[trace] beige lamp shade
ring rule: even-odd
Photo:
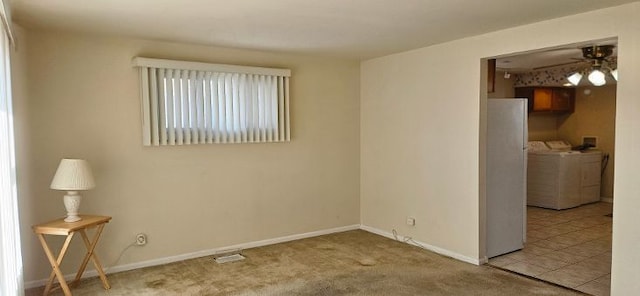
[[[87,161],[82,159],[62,159],[57,170],[50,186],[51,189],[72,191],[93,189],[95,186],[95,182],[91,170]]]

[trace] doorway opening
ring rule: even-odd
[[[488,62],[488,84],[486,98],[493,99],[526,98],[528,103],[526,151],[526,182],[524,232],[522,248],[495,256],[487,251],[489,265],[533,277],[594,295],[608,295],[610,290],[611,258],[611,236],[614,194],[613,190],[614,170],[616,85],[617,79],[617,39],[607,39],[567,45],[528,53],[497,57],[493,68],[492,62]],[[491,188],[485,188],[486,227],[490,227]],[[582,78],[578,81],[570,81],[569,77],[577,72]],[[485,229],[485,239],[490,240],[490,229]],[[484,144],[488,156],[492,142]],[[598,79],[599,74],[590,75],[597,70],[605,76]],[[486,107],[480,117],[487,116]],[[486,241],[483,247],[491,245],[490,241]],[[492,132],[488,125],[487,135]]]

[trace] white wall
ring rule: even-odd
[[[114,218],[107,226],[97,251],[105,265],[110,266],[122,250],[142,231],[148,234],[148,245],[129,249],[118,264],[126,264],[255,241],[355,224],[359,224],[359,63],[354,61],[139,40],[99,37],[56,32],[20,30],[18,51],[13,57],[23,63],[16,63],[16,124],[18,132],[19,197],[26,282],[48,277],[50,269],[39,244],[30,229],[31,225],[63,216],[62,192],[50,190],[49,185],[59,161],[63,157],[86,158],[92,166],[97,182],[97,188],[85,192],[81,212],[110,215]],[[136,56],[179,59],[208,62],[287,68],[292,69],[291,88],[292,139],[291,143],[207,145],[168,147],[142,147],[138,75],[130,60]],[[65,274],[74,271],[81,257],[82,248],[79,240],[75,241],[63,267]],[[61,239],[51,239],[58,249]]]
[[[486,104],[486,84],[481,78],[481,59],[592,40],[618,37],[620,80],[618,86],[616,137],[616,167],[613,248],[613,273],[612,288],[614,295],[631,295],[640,290],[640,254],[636,250],[640,240],[635,221],[640,211],[640,188],[637,170],[640,165],[640,135],[636,132],[640,122],[640,45],[640,2],[514,28],[365,61],[361,66],[361,212],[363,224],[388,231],[395,228],[402,234],[478,261],[484,258],[484,194],[482,180],[484,156],[479,151],[486,135],[486,122],[480,114]],[[409,215],[416,217],[416,227],[404,226],[405,218]]]

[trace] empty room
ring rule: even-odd
[[[0,138],[0,295],[585,295],[635,295],[640,293],[640,236],[635,221],[640,213],[638,170],[640,162],[640,2],[625,0],[508,1],[272,0],[205,1],[159,1],[1,0]],[[559,208],[536,203],[526,188],[527,158],[531,175],[532,159],[553,154],[533,151],[527,142],[554,146],[561,139],[566,150],[552,155],[569,159],[592,155],[599,187],[589,187],[590,200]],[[494,102],[520,102],[520,126],[529,124],[517,150],[524,158],[518,172],[494,167],[496,157],[507,162],[505,136],[496,136]],[[554,93],[570,93],[569,105],[540,108],[542,88]],[[581,243],[597,247],[597,251],[575,252]],[[505,236],[516,245],[495,251]],[[519,183],[520,194],[497,194]],[[536,58],[532,66],[517,68],[521,61]],[[556,80],[531,78],[553,72]],[[580,256],[585,263],[566,259]],[[553,253],[566,257],[543,258]]]

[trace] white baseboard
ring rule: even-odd
[[[609,203],[613,203],[613,198],[603,197],[601,197],[600,201]]]
[[[340,227],[310,232],[257,241],[238,244],[230,246],[204,250],[173,256],[122,265],[114,266],[105,271],[107,274],[148,267],[166,264],[174,262],[218,254],[222,251],[253,248],[275,244],[323,235],[360,229],[360,225],[356,224],[347,226]],[[25,289],[44,286],[48,279],[43,279],[25,282]],[[88,270],[83,274],[82,278],[94,277],[98,275],[95,270]],[[75,274],[68,274],[63,277],[68,281],[75,278]]]
[[[481,265],[487,262],[489,260],[486,258],[478,259],[470,257],[457,253],[438,247],[425,243],[419,241],[415,241],[427,250],[461,261],[476,265]],[[361,229],[368,232],[383,236],[388,238],[395,239],[393,234],[389,232],[365,225],[361,225],[360,228]],[[397,234],[399,240],[403,241],[405,237]]]
[[[395,239],[392,233],[368,226],[367,225],[352,225],[322,230],[257,241],[210,249],[189,253],[150,260],[111,267],[105,271],[107,274],[160,265],[196,258],[218,254],[222,251],[253,248],[275,244],[307,238],[359,229],[388,238]],[[426,249],[433,252],[461,261],[476,265],[481,265],[488,261],[487,257],[479,259],[473,258],[422,242],[416,241]],[[46,285],[47,279],[42,279],[25,282],[25,288],[32,288]],[[89,270],[84,273],[82,278],[94,277],[98,275],[95,270]],[[75,277],[75,274],[66,274],[65,279],[69,281]],[[403,240],[404,236],[398,235],[398,239]]]

